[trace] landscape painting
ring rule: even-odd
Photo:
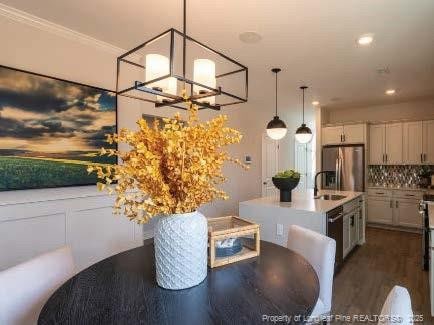
[[[107,90],[0,66],[0,191],[83,185],[95,184],[97,180],[94,174],[88,175],[86,168],[91,162],[116,164],[116,157],[99,156],[98,152],[101,147],[111,148],[105,141],[105,134],[116,132],[116,93]]]

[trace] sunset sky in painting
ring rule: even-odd
[[[105,134],[115,132],[116,118],[115,106],[116,102],[115,93],[75,84],[38,76],[6,68],[0,66],[0,149],[8,149],[43,152],[49,153],[71,151],[90,151],[95,150],[105,145]]]

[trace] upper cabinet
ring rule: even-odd
[[[369,141],[369,163],[372,165],[381,165],[385,164],[394,165],[404,164],[413,165],[419,165],[423,164],[434,165],[434,121],[416,121],[414,122],[409,122],[371,125],[369,129],[370,138]]]
[[[403,164],[410,165],[434,165],[434,120],[420,121],[374,124],[369,125],[369,138],[367,139],[367,124],[353,124],[325,127],[322,128],[322,145],[334,145],[357,144],[367,143],[369,162],[370,165],[399,165]]]
[[[369,151],[369,161],[371,165],[378,165],[385,164],[385,124],[380,124],[378,125],[371,125],[370,128]]]
[[[403,128],[402,123],[395,123],[391,124],[386,124],[386,150],[385,154],[386,164],[392,165],[401,164],[403,163]]]
[[[343,127],[344,133],[343,131],[344,141],[346,143],[365,143],[366,135],[366,125],[364,124],[352,124],[350,125],[344,125]]]
[[[423,121],[423,141],[422,139],[423,145],[423,150],[422,155],[423,153],[422,159],[424,164],[434,165],[434,121]]]
[[[369,161],[371,165],[376,165],[389,164],[391,165],[403,163],[403,128],[402,123],[394,123],[390,124],[370,125],[370,132]]]
[[[322,128],[322,145],[346,144],[365,143],[366,139],[366,128],[365,124],[353,124],[349,125],[338,126],[326,127]]]
[[[403,159],[406,164],[410,164],[415,165],[423,163],[423,123],[425,123],[421,121],[415,122],[409,122],[403,123]]]
[[[324,127],[322,130],[322,141],[323,145],[336,144],[341,144],[343,141],[343,136],[342,138],[343,132],[343,126],[336,126],[332,127]]]

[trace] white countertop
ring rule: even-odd
[[[240,205],[257,205],[291,209],[321,213],[327,212],[364,194],[363,192],[342,191],[324,190],[319,191],[317,195],[328,194],[334,194],[346,196],[344,199],[334,201],[330,200],[326,200],[314,199],[313,190],[309,190],[305,191],[292,191],[292,202],[280,202],[279,196],[263,197],[251,200],[240,202]]]

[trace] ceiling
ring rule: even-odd
[[[308,100],[318,99],[323,107],[334,108],[380,104],[434,97],[434,1],[429,0],[256,0],[189,0],[188,5],[188,34],[240,61],[249,67],[250,83],[250,94],[260,101],[273,103],[268,94],[273,94],[274,80],[270,69],[275,66],[284,69],[279,76],[282,106],[300,105],[300,92],[298,88],[301,84],[309,85]],[[123,48],[129,49],[170,27],[182,29],[182,0],[79,0],[69,1],[47,0],[0,0],[5,4]],[[264,37],[258,44],[243,44],[237,36],[244,31],[256,31]],[[364,33],[373,33],[375,38],[373,45],[366,47],[357,47],[356,38]],[[397,92],[395,96],[385,96],[384,91],[388,88],[394,88]],[[390,74],[380,75],[375,70],[388,67]]]

